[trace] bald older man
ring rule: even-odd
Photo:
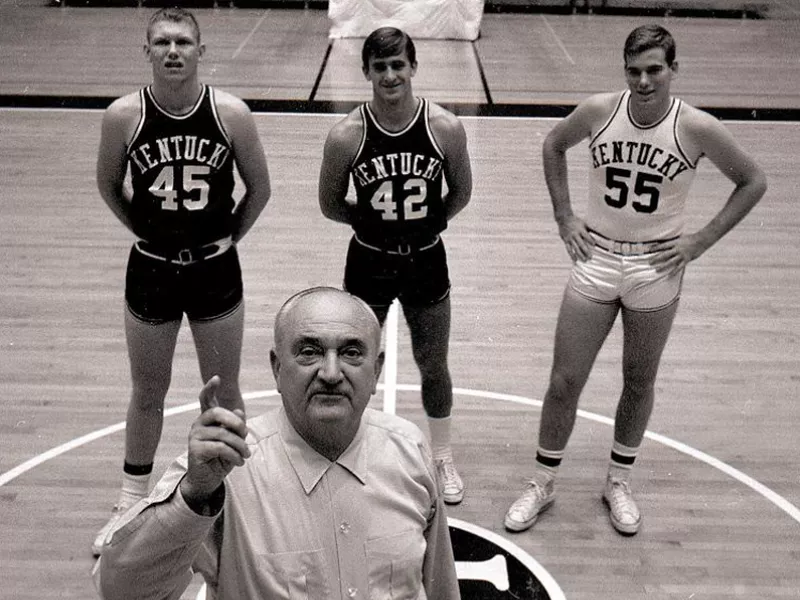
[[[211,378],[200,394],[202,412],[191,428],[187,453],[172,465],[149,497],[126,513],[109,539],[95,568],[95,582],[104,599],[180,598],[194,572],[201,572],[208,586],[208,597],[223,600],[269,599],[402,598],[448,600],[460,598],[447,522],[430,452],[423,432],[406,420],[366,408],[381,372],[380,324],[367,304],[346,292],[333,288],[312,288],[289,298],[276,317],[271,363],[283,406],[246,422],[244,413],[217,406],[218,378]]]

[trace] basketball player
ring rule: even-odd
[[[93,542],[93,554],[98,555],[105,537],[123,511],[148,493],[149,480],[162,428],[164,399],[170,383],[171,365],[183,313],[187,315],[194,339],[203,382],[218,374],[221,380],[220,399],[228,409],[244,409],[238,382],[244,318],[242,279],[236,245],[256,221],[271,195],[267,162],[250,111],[240,99],[200,83],[197,69],[205,51],[195,17],[183,9],[158,10],[150,19],[143,53],[152,66],[152,85],[114,101],[104,114],[97,165],[98,190],[115,215],[138,239],[130,251],[125,284],[125,329],[132,376],[132,392],[127,417],[122,489],[111,519]],[[238,204],[233,200],[235,164],[246,191]],[[130,187],[124,183],[130,169]]]
[[[767,189],[764,173],[718,120],[670,95],[670,84],[678,72],[673,36],[661,26],[649,25],[633,29],[623,46],[627,91],[594,95],[583,102],[548,134],[543,146],[544,171],[559,231],[573,265],[557,322],[552,373],[543,406],[534,474],[525,491],[506,513],[505,527],[512,531],[526,530],[555,499],[554,480],[574,425],[579,396],[598,353],[619,312],[623,316],[623,388],[617,409],[610,463],[602,498],[609,509],[611,525],[621,534],[634,535],[643,521],[630,489],[630,476],[653,406],[656,373],[678,305],[684,268],[717,242],[753,208]],[[705,155],[735,186],[723,208],[699,232],[683,232],[686,199],[700,159]],[[588,137],[591,160],[590,195],[585,220],[573,214],[568,187],[566,151]]]
[[[370,304],[382,325],[395,298],[401,303],[410,332],[414,359],[421,373],[422,402],[427,415],[432,448],[445,501],[452,504],[462,501],[465,487],[454,465],[451,444],[452,383],[447,361],[451,314],[449,277],[444,243],[439,235],[470,200],[472,184],[471,170],[464,127],[452,113],[412,93],[412,80],[417,68],[415,45],[409,36],[399,29],[387,27],[374,30],[365,40],[362,51],[362,71],[372,86],[372,99],[351,112],[333,127],[326,140],[319,182],[319,204],[325,217],[350,225],[354,229],[347,256],[343,287]],[[351,175],[356,194],[354,202],[346,198]]]

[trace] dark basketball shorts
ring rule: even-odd
[[[222,318],[234,312],[243,301],[243,284],[238,254],[235,245],[218,256],[183,265],[169,263],[143,254],[134,246],[130,252],[126,275],[125,300],[132,315],[143,322],[157,324],[180,320],[185,312],[189,320],[197,322],[210,321]]]
[[[450,282],[445,247],[440,237],[433,246],[420,250],[413,250],[406,254],[391,253],[362,244],[353,235],[348,250],[344,280],[344,289],[374,307],[388,307],[396,297],[403,306],[420,307],[432,306],[446,299],[450,292]]]

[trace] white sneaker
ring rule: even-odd
[[[624,480],[608,476],[603,494],[603,500],[609,510],[609,518],[615,530],[624,535],[633,535],[637,533],[642,521],[640,512],[633,498],[629,483]]]
[[[92,552],[94,557],[99,557],[102,553],[103,547],[109,535],[128,507],[124,507],[119,505],[115,505],[112,510],[112,515],[105,525],[101,529],[96,536],[92,545]]]
[[[443,458],[434,460],[434,462],[444,502],[448,504],[458,504],[463,500],[464,494],[464,484],[454,465],[452,458]]]
[[[535,523],[539,515],[549,508],[553,503],[555,499],[554,484],[552,480],[543,486],[532,480],[528,484],[520,497],[509,507],[504,520],[504,525],[509,531],[520,532],[526,530]]]

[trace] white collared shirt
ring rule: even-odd
[[[280,409],[248,421],[251,457],[225,479],[225,504],[220,516],[204,517],[193,513],[176,490],[186,470],[185,456],[173,464],[148,498],[126,514],[103,553],[96,574],[98,588],[107,600],[119,598],[179,598],[194,570],[202,573],[209,587],[208,597],[223,600],[308,598],[312,600],[390,598],[421,600],[448,600],[460,598],[447,525],[428,445],[420,429],[402,418],[367,409],[354,441],[334,463],[307,446]]]

